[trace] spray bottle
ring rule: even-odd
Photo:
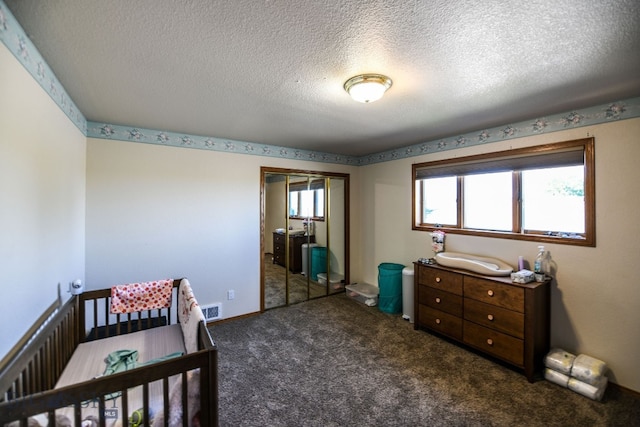
[[[546,256],[544,246],[538,246],[538,253],[535,259],[534,264],[534,270],[536,281],[544,281],[546,271],[546,267],[545,262],[546,262],[545,257]]]

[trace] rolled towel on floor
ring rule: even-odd
[[[572,367],[576,358],[576,356],[563,350],[558,348],[554,348],[547,354],[544,361],[544,365],[548,368],[566,375],[570,375]]]
[[[606,372],[608,368],[605,362],[587,355],[581,354],[576,357],[571,370],[571,376],[582,382],[592,385],[597,385]]]
[[[567,388],[570,377],[567,375],[549,368],[545,368],[544,378],[551,382],[561,386]]]
[[[589,398],[593,400],[600,401],[603,396],[608,383],[608,379],[606,376],[602,376],[595,384],[588,384],[579,380],[575,378],[570,378],[568,382],[568,388],[573,391],[584,396]]]

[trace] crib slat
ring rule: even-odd
[[[31,372],[31,378],[29,394],[37,392],[41,390],[40,386],[41,382],[40,369],[40,354],[36,352],[31,360],[30,366]]]
[[[169,389],[168,378],[166,375],[162,380],[163,386],[162,384],[163,390],[163,413],[165,414],[169,414]],[[168,427],[168,421],[169,417],[165,416],[164,419],[164,427]]]
[[[183,371],[181,374],[182,378],[181,390],[182,392],[183,426],[189,426],[188,411],[188,391],[187,372]]]
[[[127,313],[127,333],[131,333],[132,331],[131,314]]]
[[[31,359],[28,364],[26,372],[27,377],[26,386],[27,390],[27,394],[32,394],[37,387],[35,380],[35,376],[34,361],[35,360]]]
[[[128,393],[127,389],[123,389],[121,392],[122,396],[121,401],[122,408],[121,409],[121,416],[122,424],[123,426],[127,426],[129,425],[128,420],[129,409],[128,400]]]
[[[92,326],[94,331],[94,339],[97,339],[98,337],[98,300],[97,298],[93,300],[93,317],[94,317]]]
[[[50,353],[49,338],[44,342],[43,351],[43,364],[44,372],[43,370],[44,378],[43,376],[44,382],[44,389],[48,388],[50,383],[51,371],[50,365],[51,361]]]
[[[109,311],[109,302],[107,298],[106,299],[105,297],[103,306],[105,319],[105,327],[106,325],[105,332],[105,337],[109,337],[110,336],[109,331],[110,322]]]
[[[81,410],[81,404],[80,406],[77,402],[75,405],[74,403],[74,412],[73,417],[74,415],[74,425],[76,426],[80,426],[81,424],[81,415],[82,417]]]
[[[51,341],[52,349],[52,362],[53,366],[52,373],[52,378],[57,378],[59,372],[60,366],[60,361],[59,344],[60,340],[59,335],[59,330],[57,327],[53,330],[52,337],[52,343]]]
[[[99,399],[99,426],[102,427],[106,427],[105,410],[105,403],[104,396],[100,396]]]
[[[149,408],[149,384],[146,380],[143,385],[143,420],[148,420],[150,419]]]

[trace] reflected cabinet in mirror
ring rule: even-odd
[[[262,167],[261,172],[261,310],[284,306],[343,291],[349,275],[348,251],[349,175],[345,174],[270,168]]]

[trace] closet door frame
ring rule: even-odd
[[[264,256],[266,248],[265,245],[265,223],[266,198],[266,177],[271,174],[276,174],[290,176],[294,176],[307,175],[314,178],[328,178],[340,179],[344,181],[344,270],[344,276],[345,284],[349,283],[349,279],[350,261],[349,257],[350,249],[350,233],[349,229],[350,195],[349,191],[350,179],[350,174],[321,171],[265,167],[261,167],[260,212],[260,312],[264,312],[267,308],[265,306],[265,271]],[[327,283],[327,289],[330,289],[330,283]],[[325,220],[330,222],[330,218],[326,217]],[[333,292],[327,292],[328,296]],[[327,211],[325,214],[330,215]]]

